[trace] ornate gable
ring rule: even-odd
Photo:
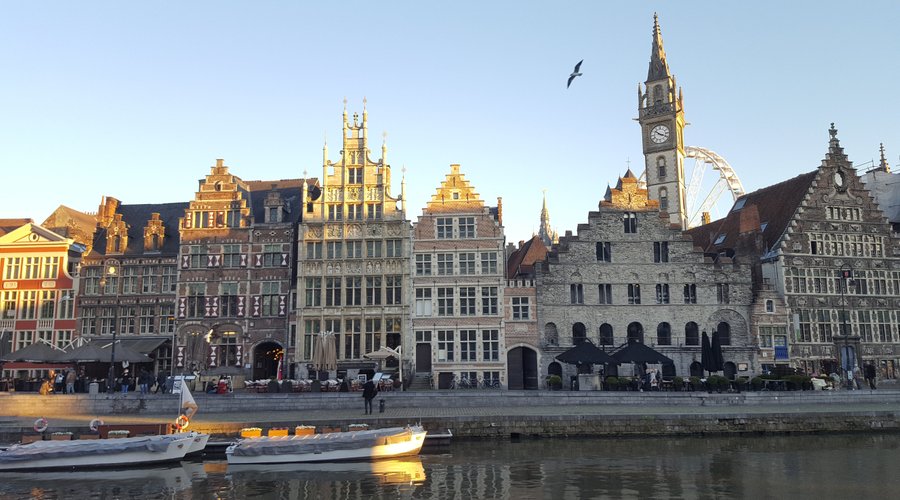
[[[153,212],[144,229],[144,252],[158,252],[163,247],[165,240],[165,227],[159,213]]]
[[[600,207],[612,207],[631,210],[646,209],[659,209],[659,201],[649,199],[649,190],[638,187],[638,180],[629,169],[624,176],[620,178],[615,188],[608,188],[605,197],[600,203]]]
[[[428,203],[426,208],[426,212],[447,212],[470,211],[479,211],[484,208],[484,203],[480,196],[460,172],[460,165],[451,163],[451,172],[446,177]]]

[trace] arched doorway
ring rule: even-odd
[[[534,390],[538,389],[538,381],[537,354],[535,350],[524,346],[514,348],[509,351],[507,355],[508,375],[508,388],[511,390]]]
[[[736,376],[736,365],[731,361],[724,363],[723,370],[725,378],[730,380],[734,380]]]
[[[252,377],[254,380],[267,379],[274,379],[277,375],[278,366],[280,362],[282,354],[282,348],[279,343],[272,341],[264,341],[253,348],[253,366]]]
[[[627,330],[627,339],[630,343],[633,340],[644,344],[644,333],[642,324],[638,322],[633,322],[628,325]]]
[[[701,363],[697,361],[693,361],[690,366],[690,376],[703,377],[703,368]]]

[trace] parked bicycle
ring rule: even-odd
[[[479,381],[479,386],[483,389],[501,389],[501,384],[499,379],[494,379],[483,379]]]

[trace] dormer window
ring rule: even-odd
[[[716,245],[722,244],[725,240],[727,236],[725,233],[718,235],[718,236],[714,242],[715,246]]]
[[[775,308],[774,301],[768,298],[765,302],[765,309],[766,313],[773,313],[775,312]]]

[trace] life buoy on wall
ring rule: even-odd
[[[41,433],[45,431],[48,427],[48,422],[46,418],[42,417],[34,421],[33,427],[34,431]]]
[[[90,422],[90,430],[94,432],[98,431],[99,427],[99,426],[104,425],[104,423],[101,419],[98,418],[94,419]]]
[[[177,431],[182,431],[187,430],[190,424],[188,417],[184,415],[181,415],[176,419],[175,424]]]

